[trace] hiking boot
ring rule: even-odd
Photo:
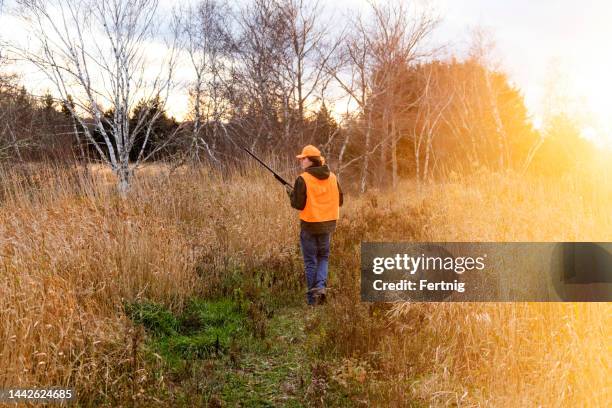
[[[326,293],[326,289],[324,288],[312,288],[311,291],[314,301],[314,305],[321,305],[325,303]]]

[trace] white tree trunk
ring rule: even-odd
[[[367,186],[367,177],[369,169],[370,146],[371,140],[371,131],[372,111],[373,110],[369,109],[366,123],[365,144],[365,155],[363,159],[363,163],[361,175],[360,189],[361,193],[365,193]]]
[[[118,191],[121,196],[126,196],[130,189],[130,182],[131,180],[129,166],[126,160],[121,160],[120,165],[116,171],[117,177],[117,187]]]

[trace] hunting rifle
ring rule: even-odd
[[[292,185],[283,178],[264,162],[258,157],[256,155],[246,148],[242,146],[239,146],[258,162],[274,175],[275,178],[282,184],[288,186],[292,189]]]

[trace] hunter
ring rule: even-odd
[[[285,186],[293,208],[300,210],[300,220],[301,227],[300,240],[305,270],[305,274],[308,290],[306,296],[308,305],[317,305],[325,302],[331,234],[334,232],[339,215],[339,207],[343,205],[343,195],[335,174],[331,172],[320,152],[315,146],[307,145],[297,157],[304,172],[296,178],[293,189],[289,186]]]

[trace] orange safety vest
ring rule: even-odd
[[[320,222],[336,220],[339,218],[339,191],[336,177],[332,172],[327,179],[319,179],[309,173],[305,172],[300,175],[304,179],[306,186],[306,203],[304,208],[300,213],[300,219],[307,222]]]

